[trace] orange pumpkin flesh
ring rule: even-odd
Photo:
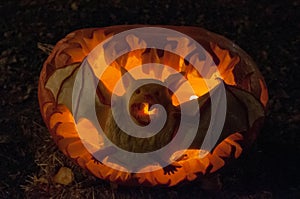
[[[251,121],[251,114],[249,114],[249,127],[244,132],[235,132],[221,140],[217,146],[201,159],[199,155],[199,149],[189,149],[184,152],[185,156],[178,159],[175,152],[170,159],[175,159],[180,166],[174,174],[166,175],[161,167],[157,165],[149,165],[140,170],[148,171],[147,169],[157,167],[157,169],[150,172],[130,173],[123,166],[113,162],[100,163],[94,160],[92,155],[85,147],[78,134],[78,129],[84,129],[90,132],[85,139],[94,140],[95,144],[103,142],[92,123],[84,119],[76,124],[70,109],[70,97],[68,91],[74,81],[73,77],[85,57],[100,43],[113,35],[123,31],[144,26],[138,25],[131,25],[127,26],[116,26],[103,28],[87,29],[78,30],[69,34],[63,39],[58,42],[44,64],[40,75],[38,95],[41,112],[44,120],[53,138],[62,152],[73,160],[79,165],[101,179],[122,184],[131,185],[156,186],[156,185],[173,186],[181,182],[194,180],[199,176],[207,175],[215,172],[227,164],[228,160],[237,158],[241,155],[243,148],[253,142],[260,128],[263,117],[255,118]],[[245,93],[251,95],[249,102],[243,102],[247,105],[246,109],[249,113],[257,109],[263,109],[267,106],[268,95],[264,79],[252,59],[241,49],[226,38],[197,27],[159,26],[181,32],[191,37],[203,46],[217,62],[217,66],[222,79],[232,90],[237,89],[242,90],[237,92],[236,97],[242,99]],[[101,78],[108,89],[112,89],[116,82],[122,76],[114,67],[121,65],[128,70],[137,66],[147,63],[160,63],[172,67],[179,72],[184,71],[196,94],[200,96],[208,91],[206,84],[198,79],[193,78],[195,71],[191,65],[185,63],[184,59],[168,51],[164,52],[162,57],[155,49],[140,49],[128,53],[113,62],[104,73]],[[98,120],[104,125],[107,109],[102,109],[103,117]],[[256,101],[263,106],[251,107],[251,102]],[[178,103],[176,99],[172,99],[174,104]],[[113,169],[108,165],[114,164]]]

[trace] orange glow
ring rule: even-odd
[[[147,103],[142,103],[143,105],[143,113],[147,115],[151,114],[149,112],[149,104]]]

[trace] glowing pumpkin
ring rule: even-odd
[[[150,186],[162,185],[173,186],[181,182],[193,180],[214,173],[222,167],[227,164],[228,160],[238,158],[246,147],[254,141],[261,126],[268,98],[266,86],[262,76],[252,59],[236,45],[227,39],[221,36],[197,27],[156,26],[166,28],[180,32],[197,41],[208,53],[216,64],[219,76],[215,77],[211,73],[208,78],[215,79],[222,79],[225,85],[227,106],[226,116],[223,129],[215,147],[209,151],[204,151],[205,155],[199,156],[204,150],[199,150],[204,138],[203,132],[208,126],[209,119],[211,115],[209,91],[214,90],[206,85],[201,76],[185,58],[169,51],[167,47],[159,50],[147,47],[140,49],[135,49],[119,57],[110,64],[99,79],[96,95],[96,109],[99,125],[104,128],[105,135],[120,147],[124,149],[140,153],[158,149],[170,141],[176,132],[178,120],[176,109],[181,105],[175,97],[161,86],[150,85],[135,90],[136,95],[152,90],[149,95],[151,100],[144,101],[136,97],[130,105],[131,119],[141,126],[149,124],[151,115],[157,114],[150,106],[159,102],[165,101],[164,107],[169,111],[170,106],[174,114],[168,119],[167,128],[162,129],[163,133],[168,129],[173,134],[153,139],[149,138],[146,142],[131,138],[127,135],[116,137],[116,130],[107,123],[114,122],[111,112],[111,94],[116,83],[127,71],[143,64],[157,63],[166,65],[181,73],[190,83],[195,93],[189,99],[198,101],[200,112],[204,119],[203,123],[199,123],[198,133],[188,149],[181,153],[177,151],[169,155],[170,165],[164,167],[160,164],[147,164],[137,172],[132,172],[122,163],[109,159],[110,155],[116,150],[112,147],[105,147],[104,139],[97,130],[94,123],[87,118],[74,119],[72,107],[72,93],[76,80],[76,75],[81,67],[86,67],[83,63],[85,59],[100,43],[113,36],[124,31],[147,26],[135,25],[88,29],[84,29],[73,32],[57,43],[45,63],[41,72],[39,83],[39,103],[43,118],[53,138],[62,152],[83,168],[88,170],[96,176],[102,179],[122,184]],[[100,152],[103,162],[95,159],[94,155],[84,144],[84,139],[89,140],[89,144],[95,146],[95,153]],[[180,78],[171,75],[165,78],[167,83],[180,88]],[[162,68],[145,68],[143,72],[147,73],[154,72],[154,76],[162,75]],[[133,38],[131,42],[136,45],[142,41]],[[79,131],[87,132],[83,136],[79,136]],[[165,96],[155,98],[156,94]],[[97,72],[93,71],[95,76],[98,77]]]

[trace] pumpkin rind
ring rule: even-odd
[[[64,91],[61,89],[68,89],[72,83],[72,77],[85,57],[100,43],[112,35],[117,34],[123,31],[135,28],[146,27],[141,25],[128,25],[124,26],[116,26],[101,28],[85,29],[74,31],[58,42],[44,64],[40,75],[38,95],[41,112],[44,120],[53,138],[62,152],[76,162],[83,168],[88,170],[99,178],[122,184],[150,186],[162,185],[167,186],[173,186],[184,181],[191,181],[195,179],[200,175],[206,175],[215,172],[228,163],[228,160],[238,158],[241,154],[244,147],[250,144],[254,141],[260,128],[264,115],[250,123],[248,131],[242,132],[234,132],[222,141],[207,155],[201,159],[197,156],[199,150],[187,150],[183,159],[176,161],[181,167],[177,169],[176,173],[169,175],[165,175],[162,167],[154,171],[142,173],[133,173],[127,172],[125,168],[117,170],[93,160],[93,156],[88,152],[78,134],[78,128],[70,111],[70,104],[63,95]],[[191,37],[198,42],[219,62],[218,68],[223,79],[226,84],[231,85],[233,89],[239,89],[252,95],[254,100],[256,99],[263,106],[262,110],[266,108],[268,97],[266,86],[263,78],[256,65],[249,55],[229,40],[221,36],[201,28],[195,27],[157,26],[176,30]],[[64,75],[56,79],[54,74],[59,71]],[[65,86],[58,85],[56,88],[53,84],[56,80]],[[167,52],[165,56],[172,56]],[[149,165],[149,167],[156,167],[156,165]]]

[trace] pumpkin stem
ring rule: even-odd
[[[38,42],[37,44],[37,48],[43,51],[45,54],[50,55],[50,54],[52,51],[54,47],[55,46],[50,44]]]

